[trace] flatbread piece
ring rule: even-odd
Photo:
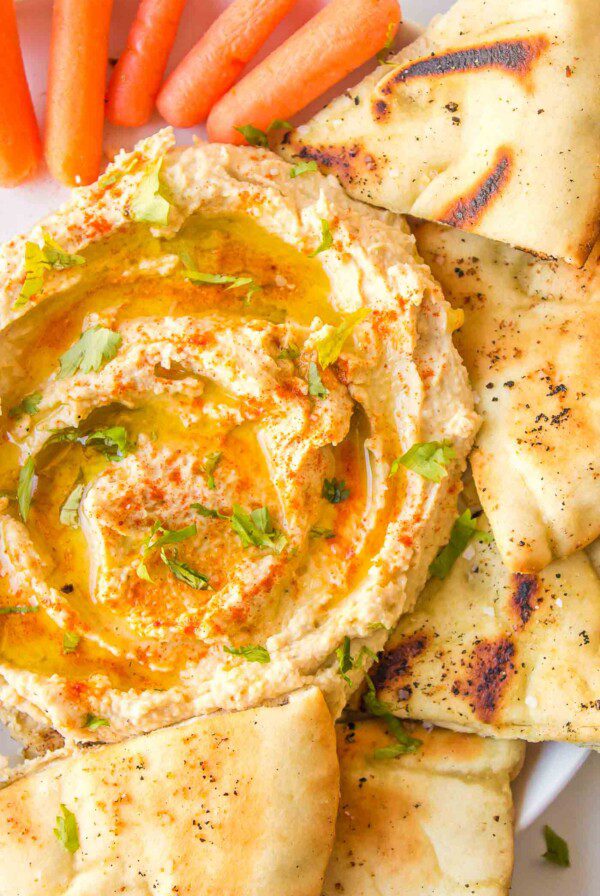
[[[334,849],[326,874],[323,896],[374,896],[418,896],[473,896],[504,896],[508,894],[513,862],[513,811],[510,781],[520,769],[524,747],[517,742],[493,741],[439,729],[425,731],[416,726],[412,733],[423,741],[419,752],[392,759],[372,759],[373,751],[390,744],[390,738],[380,721],[369,720],[348,726],[337,725],[342,789]]]
[[[81,750],[68,757],[41,764],[38,770],[8,785],[0,794],[0,895],[5,896],[60,896],[68,892],[104,896],[173,896],[251,895],[256,896],[318,896],[333,841],[339,782],[333,722],[320,691],[312,688],[283,705],[201,718],[114,745]],[[71,853],[53,832],[63,806],[74,815],[80,847]]]
[[[459,0],[445,15],[434,18],[422,36],[322,110],[309,123],[286,135],[283,151],[289,159],[315,159],[323,172],[335,174],[351,196],[369,203],[478,233],[545,256],[558,257],[581,266],[598,236],[600,216],[600,34],[597,3],[586,0]]]
[[[454,308],[464,310],[465,322],[454,336],[479,399],[477,407],[484,419],[470,460],[481,503],[488,516],[502,557],[512,571],[532,572],[589,544],[600,535],[600,366],[600,242],[581,271],[563,263],[540,261],[507,246],[445,227],[426,223],[414,226],[418,246]]]
[[[600,579],[585,550],[555,562],[538,574],[517,574],[507,571],[494,544],[472,542],[444,581],[432,578],[418,599],[415,610],[402,618],[383,656],[375,677],[379,697],[399,716],[414,718],[453,728],[501,738],[520,738],[530,741],[566,741],[589,746],[600,743]]]

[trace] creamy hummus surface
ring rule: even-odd
[[[301,174],[266,150],[214,145],[175,149],[167,130],[120,156],[96,185],[75,192],[73,200],[29,234],[3,247],[0,265],[0,702],[73,740],[113,740],[197,714],[258,704],[317,682],[337,715],[402,611],[410,607],[454,518],[459,477],[476,426],[466,375],[452,344],[453,314],[416,250],[402,218],[351,202],[334,180],[310,171]],[[393,460],[417,443],[434,440],[450,443],[457,455],[438,484],[402,466],[390,477]],[[341,672],[343,649],[352,657],[351,668]]]

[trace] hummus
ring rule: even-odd
[[[295,177],[290,165],[265,150],[212,145],[173,149],[171,131],[163,131],[117,159],[95,186],[75,191],[73,200],[29,234],[5,246],[0,257],[1,395],[0,510],[0,702],[11,713],[21,713],[73,740],[114,740],[202,713],[262,704],[313,682],[322,688],[335,715],[364,675],[367,651],[379,651],[401,612],[411,607],[436,549],[449,535],[462,468],[477,424],[466,374],[451,341],[452,315],[402,219],[349,200],[334,180],[309,171]],[[455,454],[439,483],[392,462],[417,443],[435,441],[451,443]]]

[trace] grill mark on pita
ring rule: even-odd
[[[581,240],[579,244],[575,243],[572,248],[569,249],[578,265],[583,266],[586,262],[596,243],[600,238],[600,217],[595,210],[583,228]],[[600,204],[600,183],[597,189],[596,209]]]
[[[394,648],[383,655],[373,676],[373,680],[377,688],[398,686],[400,678],[410,673],[413,660],[417,658],[425,649],[429,640],[426,633],[421,632],[412,634],[406,637]]]
[[[519,624],[518,627],[523,628],[529,621],[534,611],[537,607],[537,603],[540,586],[540,582],[538,578],[535,574],[528,574],[516,573],[511,576],[512,591],[511,596],[511,604],[512,608],[516,613]]]
[[[484,722],[489,723],[493,721],[505,688],[510,679],[515,673],[515,647],[510,637],[501,637],[494,640],[483,640],[475,643],[468,666],[470,676],[463,682],[455,681],[451,692],[456,696],[462,696],[468,699],[473,712]]]
[[[360,145],[356,143],[348,146],[338,146],[330,145],[329,147],[305,145],[299,148],[296,156],[301,159],[315,161],[321,170],[327,173],[335,173],[342,183],[348,184],[353,182],[362,175],[368,173],[372,177],[377,168],[377,162],[375,158],[364,151]]]
[[[476,182],[468,193],[455,200],[435,218],[440,222],[462,229],[469,229],[479,222],[488,208],[497,197],[510,178],[512,171],[513,154],[509,147],[501,147],[496,152],[493,167]]]
[[[388,116],[390,112],[390,104],[380,97],[389,97],[397,85],[421,78],[436,78],[458,73],[466,73],[482,70],[497,70],[507,73],[520,80],[525,80],[529,75],[534,63],[549,46],[549,41],[543,34],[533,37],[502,40],[456,49],[415,60],[390,73],[379,85],[372,107],[374,118],[379,121]]]

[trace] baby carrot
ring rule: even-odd
[[[172,73],[159,93],[157,104],[160,114],[173,126],[188,127],[205,120],[212,106],[235,82],[246,64],[252,59],[275,28],[294,5],[297,0],[233,0]]]
[[[288,119],[364,62],[384,46],[391,33],[395,33],[400,20],[400,10],[397,0],[332,0],[329,4],[251,71],[214,106],[208,118],[207,127],[209,138],[214,141],[242,143],[245,138],[234,128],[250,124],[264,131],[274,119]]]
[[[0,186],[7,187],[14,186],[27,178],[38,166],[41,155],[41,144],[38,127],[24,70],[18,34],[15,9],[13,0],[0,0],[0,97]]]
[[[114,70],[108,87],[106,116],[114,124],[135,127],[145,124],[151,116],[171,50],[175,39],[180,19],[186,0],[141,0],[128,36],[127,44]]]
[[[86,184],[96,180],[101,165],[106,71],[109,29],[113,0],[54,0],[48,82],[47,121],[45,137],[45,155],[48,166],[54,177],[66,184]]]

